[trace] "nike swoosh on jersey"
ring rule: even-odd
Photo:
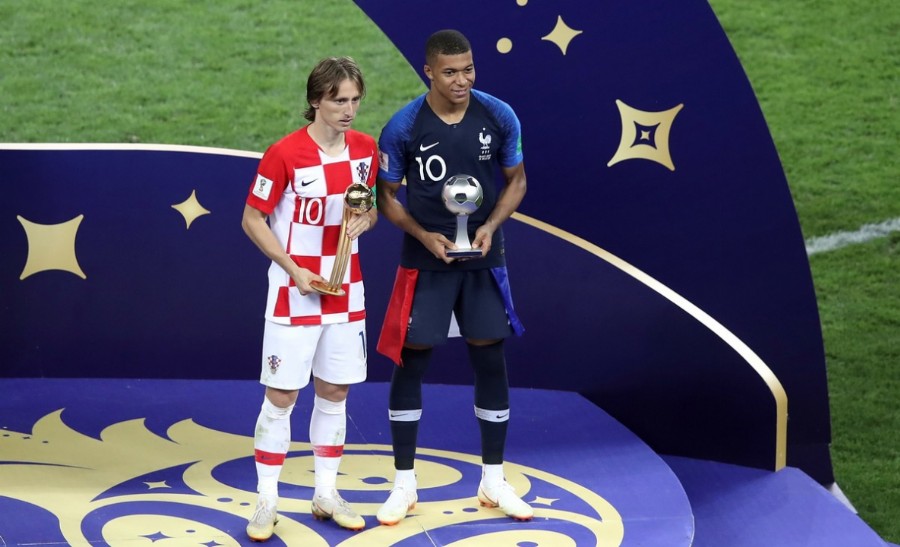
[[[420,144],[419,150],[422,152],[426,151],[430,149],[439,144],[439,141],[427,146],[423,145],[425,144]]]
[[[305,187],[317,181],[319,179],[312,179],[310,180],[305,180],[300,182],[301,187]]]

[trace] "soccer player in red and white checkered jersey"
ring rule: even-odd
[[[254,443],[259,495],[256,509],[246,528],[251,540],[264,541],[272,535],[277,518],[278,480],[291,441],[290,416],[300,390],[313,378],[315,395],[308,435],[314,451],[315,489],[311,507],[314,516],[321,519],[333,518],[340,526],[356,530],[365,527],[365,522],[336,491],[336,477],[343,450],[346,427],[346,399],[350,385],[366,379],[366,343],[364,289],[358,255],[358,237],[373,227],[378,217],[375,209],[350,217],[346,232],[352,242],[351,262],[342,285],[347,294],[340,296],[321,295],[313,291],[309,283],[329,279],[336,254],[344,206],[343,193],[354,182],[373,187],[378,166],[377,148],[373,138],[350,128],[366,89],[359,66],[349,57],[322,59],[308,76],[305,118],[311,123],[274,143],[264,154],[246,200],[242,222],[245,233],[272,262],[268,272],[269,285],[262,355],[261,383],[267,388],[256,426]]]

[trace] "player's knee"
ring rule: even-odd
[[[467,338],[466,341],[469,346],[481,347],[492,346],[503,342],[503,339],[485,339]]]
[[[316,395],[314,398],[314,408],[317,410],[326,414],[335,415],[340,415],[346,413],[346,398],[336,401],[329,400]]]
[[[506,366],[503,339],[490,344],[485,345],[467,344],[468,351],[472,365],[476,375],[488,376],[495,375],[505,376]]]
[[[432,353],[432,348],[427,346],[423,349],[416,349],[404,347],[401,353],[402,366],[394,368],[393,374],[394,378],[400,381],[421,381],[429,365]]]
[[[348,395],[350,386],[349,385],[333,384],[316,377],[314,380],[314,385],[315,395],[320,398],[330,401],[339,402],[346,400]]]
[[[283,393],[274,392],[276,395],[271,395],[268,389],[262,405],[262,414],[267,418],[271,420],[279,420],[288,419],[291,415],[296,397],[292,400]]]

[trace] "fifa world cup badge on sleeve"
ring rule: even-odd
[[[354,183],[347,188],[344,193],[344,201],[343,216],[339,236],[339,241],[330,278],[327,282],[312,281],[311,285],[312,289],[321,294],[333,296],[343,296],[345,292],[342,286],[349,262],[352,249],[352,242],[346,232],[348,223],[352,216],[366,213],[371,209],[374,203],[374,195],[371,188],[361,183]]]
[[[442,191],[442,197],[445,207],[456,216],[456,233],[455,240],[456,250],[447,250],[447,256],[456,258],[475,257],[480,257],[482,253],[481,249],[473,249],[467,232],[468,217],[480,207],[483,201],[483,190],[481,184],[474,177],[464,174],[457,174],[449,178],[444,184]]]

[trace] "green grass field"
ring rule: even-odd
[[[710,1],[736,50],[759,99],[784,166],[805,237],[859,229],[861,225],[900,218],[900,185],[897,156],[900,133],[898,106],[900,86],[900,4],[887,0],[852,2],[838,0],[760,1],[715,0]],[[827,359],[832,417],[832,452],[837,482],[865,520],[889,542],[900,542],[900,365],[900,233],[895,232],[888,237],[810,257],[819,306]]]
[[[182,144],[259,151],[300,124],[306,74],[319,57],[332,54],[353,55],[364,68],[370,89],[355,127],[376,136],[392,111],[425,89],[414,70],[350,0],[314,2],[272,0],[264,10],[241,0],[201,3],[164,0],[100,3],[87,1],[9,0],[0,3],[0,142],[113,142]],[[710,1],[732,41],[759,98],[784,166],[806,238],[900,217],[898,86],[900,71],[900,3],[892,0]],[[900,233],[811,257],[828,361],[833,430],[833,456],[837,481],[865,520],[886,540],[900,544],[900,333]]]

